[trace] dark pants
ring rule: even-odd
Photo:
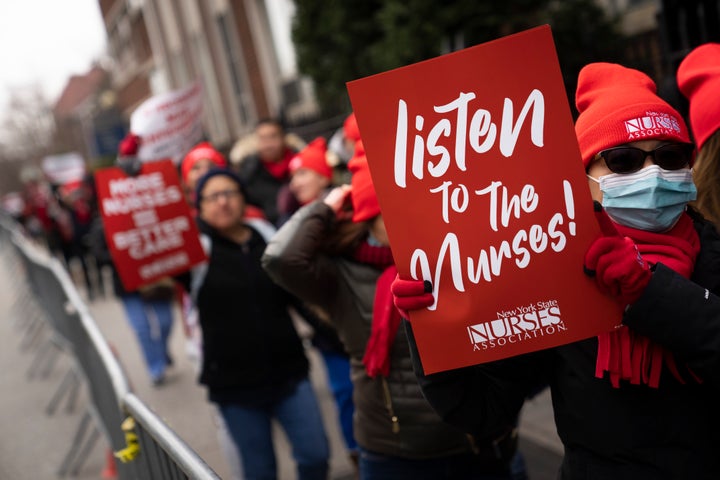
[[[510,480],[517,478],[500,466],[494,467],[478,461],[476,455],[466,454],[423,460],[415,460],[389,456],[375,453],[361,448],[359,460],[360,480]]]

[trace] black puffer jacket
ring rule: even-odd
[[[336,214],[326,205],[319,201],[302,208],[283,226],[269,244],[263,259],[263,266],[277,283],[304,301],[322,307],[328,312],[351,359],[351,372],[356,410],[354,425],[357,442],[365,449],[387,455],[416,459],[446,456],[471,451],[470,441],[467,435],[443,422],[423,398],[412,369],[412,364],[404,331],[400,329],[392,349],[390,374],[388,378],[369,378],[361,361],[370,333],[376,283],[381,271],[348,258],[323,255],[319,251],[322,242],[332,227]]]
[[[688,365],[703,381],[701,385],[690,379],[683,385],[664,367],[659,389],[622,383],[620,388],[613,388],[608,379],[594,378],[598,341],[594,338],[564,346],[493,363],[425,376],[418,361],[416,367],[425,395],[440,415],[447,421],[468,431],[485,434],[504,429],[514,419],[527,393],[543,382],[550,383],[557,429],[565,447],[565,457],[561,472],[561,479],[654,479],[720,479],[720,393],[720,298],[716,295],[720,289],[720,240],[713,226],[695,219],[702,246],[691,282],[661,264],[656,265],[651,281],[640,299],[625,312],[624,324],[674,353],[678,365]],[[411,346],[416,360],[415,347],[411,336]]]

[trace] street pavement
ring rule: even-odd
[[[82,389],[72,411],[67,411],[67,400],[51,415],[44,413],[49,401],[70,365],[69,357],[61,353],[47,375],[29,379],[27,373],[38,350],[21,348],[22,332],[17,326],[26,312],[11,308],[16,296],[16,280],[6,266],[8,262],[0,262],[0,338],[5,339],[0,354],[0,428],[3,434],[0,444],[0,480],[52,479],[70,445],[87,401],[85,393]],[[188,353],[178,314],[170,343],[174,364],[168,375],[166,383],[159,387],[152,386],[144,367],[139,348],[119,302],[108,292],[107,296],[88,304],[100,329],[110,344],[117,350],[135,393],[171,427],[222,478],[232,478],[218,439],[214,410],[207,400],[205,389],[197,383],[196,369]],[[528,402],[523,412],[520,431],[521,447],[531,480],[555,479],[563,448],[555,432],[549,394],[545,392]],[[336,412],[320,357],[314,349],[308,348],[312,381],[319,399],[331,448],[330,472],[333,480],[353,479],[353,468],[346,454],[340,431],[336,421]],[[81,479],[99,479],[106,468],[107,442],[101,437],[92,447],[76,478]],[[289,446],[281,430],[276,428],[276,447],[279,480],[295,479]]]

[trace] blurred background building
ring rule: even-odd
[[[420,0],[351,0],[340,2],[313,0],[97,0],[107,34],[107,54],[84,74],[69,78],[60,97],[47,106],[28,92],[17,104],[1,127],[18,139],[23,135],[31,141],[0,143],[0,161],[17,170],[28,163],[38,163],[45,154],[79,151],[93,168],[113,162],[118,142],[127,131],[130,115],[146,98],[181,88],[198,79],[202,83],[204,99],[204,130],[209,140],[227,152],[238,139],[250,133],[258,120],[268,117],[281,118],[290,129],[309,141],[314,135],[332,133],[350,109],[344,82],[473,45],[546,22],[552,26],[571,106],[577,71],[590,61],[617,61],[644,71],[657,81],[660,94],[684,112],[686,107],[676,88],[674,74],[679,61],[694,47],[707,41],[720,41],[720,0],[517,0],[504,2],[457,0],[432,5]],[[0,177],[2,192],[16,188],[17,175]],[[33,122],[19,121],[26,114]]]

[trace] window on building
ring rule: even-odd
[[[241,51],[234,35],[234,31],[232,23],[232,19],[227,12],[217,16],[216,19],[228,66],[231,78],[233,90],[239,110],[240,122],[246,125],[253,123],[254,119],[252,113],[250,92],[247,91],[245,77],[244,63]]]

